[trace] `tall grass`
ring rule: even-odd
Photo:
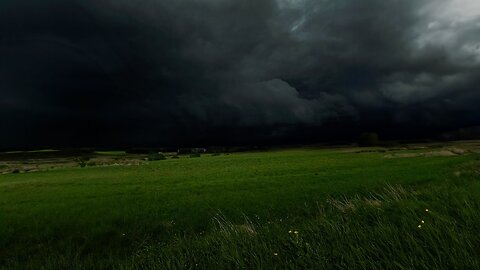
[[[215,218],[216,230],[209,235],[196,237],[179,237],[169,245],[149,244],[137,253],[128,264],[124,265],[125,269],[139,268],[144,269],[253,269],[480,269],[480,238],[478,234],[480,230],[480,200],[473,198],[466,188],[447,184],[440,187],[430,187],[417,190],[408,190],[401,186],[388,186],[384,190],[369,197],[356,196],[351,198],[328,199],[317,214],[308,219],[294,222],[278,222],[267,224],[254,224],[247,218],[244,224],[233,224],[221,216]]]

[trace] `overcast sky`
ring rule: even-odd
[[[308,142],[354,137],[367,130],[393,137],[429,136],[447,130],[480,125],[480,0],[162,0],[27,0],[1,0],[0,8],[0,148],[59,146],[90,146],[265,143],[270,142]]]

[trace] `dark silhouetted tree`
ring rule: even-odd
[[[378,145],[379,141],[379,135],[378,137],[377,133],[371,132],[367,132],[361,134],[358,140],[358,145],[363,147],[374,146]]]

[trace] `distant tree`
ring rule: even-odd
[[[378,145],[379,141],[379,137],[377,133],[371,132],[367,132],[361,134],[358,140],[358,145],[364,147],[373,146]]]

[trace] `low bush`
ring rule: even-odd
[[[165,160],[167,158],[161,153],[155,152],[157,153],[150,153],[148,157],[148,160],[151,161]]]

